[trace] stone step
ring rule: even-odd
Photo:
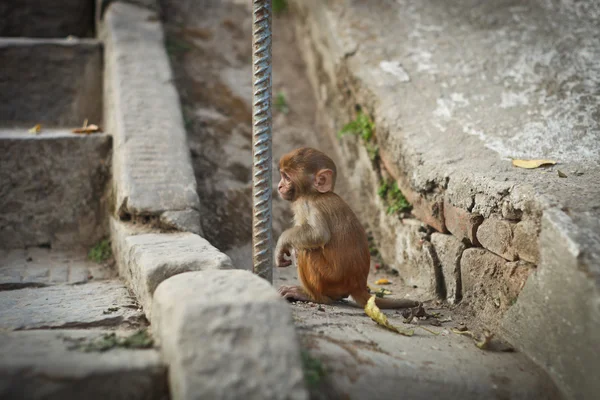
[[[92,280],[103,280],[116,277],[116,272],[107,265],[99,264],[88,259],[87,254],[81,251],[60,251],[44,248],[28,248],[26,249],[0,250],[0,291],[19,289],[27,287],[39,287],[60,284],[82,284]]]
[[[108,158],[112,142],[110,135],[102,134],[81,135],[72,133],[70,129],[43,129],[38,135],[27,132],[27,128],[0,128],[0,248],[23,248],[27,246],[50,246],[56,248],[90,247],[107,233],[107,227],[102,218],[106,208],[103,196],[109,172]]]
[[[80,37],[91,36],[93,32],[94,12],[94,0],[58,0],[50,3],[44,0],[21,0],[17,2],[6,1],[0,2],[0,14],[2,18],[0,22],[0,36],[15,37],[66,37],[70,35]]]
[[[0,290],[0,330],[48,329],[102,327],[109,328],[134,328],[144,326],[146,322],[142,311],[136,300],[121,281],[115,278],[116,272],[109,267],[90,262],[86,258],[85,252],[61,252],[45,249],[28,249],[24,250],[0,251],[0,288],[14,290]]]
[[[101,339],[101,336],[110,332],[99,330],[90,331],[70,330],[57,330],[48,331],[0,332],[0,399],[59,399],[63,400],[72,399],[135,399],[144,400],[167,398],[166,366],[162,362],[156,349],[127,349],[117,348],[102,352],[91,352],[85,351],[86,344]],[[127,335],[131,332],[118,332]]]
[[[0,38],[0,63],[3,67],[0,71],[0,126],[10,126],[17,124],[52,126],[80,126],[86,118],[90,123],[99,124],[102,116],[102,43],[94,39],[40,39],[18,38]]]
[[[106,181],[109,169],[107,163],[112,144],[111,136],[103,133],[84,135],[72,133],[72,129],[79,127],[87,120],[89,124],[102,124],[102,44],[96,39],[48,39],[0,38],[0,114],[0,211],[0,248],[22,248],[26,246],[50,245],[56,248],[75,245],[87,247],[106,234],[106,225],[101,225],[101,216],[105,208],[101,206]],[[37,134],[28,131],[38,123],[42,128]]]
[[[115,280],[110,280],[77,285],[59,285],[37,288],[28,288],[0,292],[0,329],[7,330],[40,329],[76,328],[99,327],[97,326],[112,327],[122,326],[129,327],[138,327],[145,323],[144,315],[141,309],[122,282]]]

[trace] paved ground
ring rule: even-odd
[[[455,333],[453,329],[468,329],[480,334],[481,330],[473,321],[435,302],[425,304],[427,312],[439,316],[418,321],[425,327],[440,334],[434,335],[411,324],[404,324],[401,312],[396,310],[385,310],[391,324],[406,328],[415,328],[415,334],[411,337],[402,336],[378,326],[360,309],[343,304],[325,305],[298,303],[292,305],[295,321],[304,348],[310,355],[309,371],[317,376],[311,380],[312,399],[353,399],[402,397],[411,399],[502,398],[518,399],[541,398],[552,398],[557,393],[547,375],[521,354],[507,351],[511,347],[499,341],[492,341],[493,351],[483,351],[476,347],[472,339]],[[422,294],[415,290],[408,291],[397,284],[381,286],[374,285],[375,280],[385,277],[398,283],[397,276],[372,271],[369,282],[372,289],[389,288],[394,296],[417,298]],[[275,286],[298,283],[295,268],[276,269]],[[319,376],[322,367],[325,374]]]

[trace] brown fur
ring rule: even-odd
[[[332,192],[336,176],[336,167],[332,160],[324,154],[316,150],[302,147],[283,156],[280,162],[282,180],[279,185],[279,192],[283,198],[292,202],[295,226],[282,234],[278,242],[276,253],[278,266],[286,266],[290,264],[283,259],[283,254],[288,254],[292,248],[296,250],[299,277],[304,287],[283,287],[280,291],[285,298],[306,299],[321,303],[330,303],[351,295],[360,307],[364,307],[370,296],[367,286],[367,281],[370,265],[370,255],[368,242],[365,230],[352,210],[338,195]],[[399,308],[416,306],[417,302],[410,300],[395,300],[376,298],[376,304],[381,308]]]

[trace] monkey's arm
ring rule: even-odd
[[[275,253],[277,260],[277,265],[281,267],[290,265],[291,261],[285,260],[283,255],[289,255],[291,249],[295,249],[299,250],[306,249],[313,249],[325,246],[329,241],[331,237],[331,233],[326,222],[316,210],[311,210],[305,221],[301,224],[287,230],[283,232],[278,241]]]

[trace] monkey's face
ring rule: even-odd
[[[289,176],[284,169],[280,171],[281,177],[278,187],[278,191],[281,198],[287,201],[293,201],[295,198],[295,188],[293,183]]]

